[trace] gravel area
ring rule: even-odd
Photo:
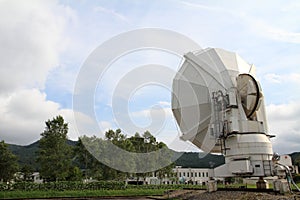
[[[202,200],[200,199],[207,200],[258,200],[295,200],[299,199],[300,200],[300,196],[293,195],[291,194],[281,195],[277,195],[273,193],[264,193],[254,192],[234,191],[218,191],[210,193],[202,191],[194,191],[194,192],[183,194],[185,195],[180,195],[176,197],[176,199],[189,200]]]
[[[293,194],[289,194],[283,195],[272,193],[251,192],[241,191],[218,191],[209,193],[204,190],[175,190],[168,193],[162,196],[158,196],[124,197],[102,197],[80,198],[53,198],[53,200],[110,200],[164,200],[168,199],[181,200],[300,200],[300,194],[297,195]],[[49,199],[30,199],[33,200],[51,200]]]

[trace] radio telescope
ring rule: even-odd
[[[173,114],[182,133],[181,139],[191,142],[205,152],[222,153],[225,157],[225,164],[214,169],[214,177],[231,177],[235,176],[250,177],[260,177],[273,176],[273,165],[272,161],[273,153],[272,146],[270,140],[271,136],[268,131],[263,94],[260,85],[255,76],[255,66],[247,63],[240,56],[235,53],[221,49],[213,48],[209,48],[196,52],[190,52],[184,55],[185,60],[180,68],[173,81],[172,106]]]

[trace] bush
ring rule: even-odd
[[[78,190],[118,190],[123,189],[125,188],[125,184],[124,182],[116,181],[99,181],[87,183],[85,183],[77,181],[69,182],[64,181],[62,182],[51,182],[43,183],[21,182],[12,183],[8,184],[4,183],[0,183],[0,191],[6,191],[10,190],[19,191],[46,191],[50,190],[55,191]]]
[[[202,188],[201,185],[171,185],[173,184],[168,185],[164,184],[158,185],[125,185],[125,182],[119,181],[98,181],[86,183],[79,181],[63,181],[59,182],[36,183],[30,182],[19,182],[7,184],[5,183],[0,183],[0,191],[7,191],[11,190],[16,191],[63,191],[94,190],[111,190],[134,189],[138,189],[136,190],[142,189],[154,189],[170,190],[188,188]]]
[[[0,182],[0,191],[6,191],[10,189],[10,185],[9,184]]]
[[[176,189],[193,188],[202,188],[202,185],[195,185],[179,184],[162,184],[158,185],[127,185],[126,188],[135,189],[158,189],[171,190]]]

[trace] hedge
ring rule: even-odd
[[[78,181],[77,182],[73,181],[67,182],[66,180],[61,182],[36,183],[30,182],[17,182],[8,184],[4,183],[0,183],[0,191],[55,191],[59,191],[82,190],[111,190],[134,189],[158,189],[171,190],[175,189],[194,188],[201,188],[204,186],[198,185],[178,185],[174,184],[166,185],[168,184],[154,185],[127,185],[122,181],[98,181],[86,183]]]
[[[51,190],[55,191],[74,190],[118,190],[123,189],[125,188],[125,184],[124,182],[116,181],[99,181],[87,183],[79,182],[68,182],[65,181],[61,182],[53,182],[43,183],[21,182],[17,182],[8,184],[4,183],[0,183],[0,191],[13,191],[11,190],[17,191],[15,190],[22,191],[39,191],[37,190],[44,191]]]

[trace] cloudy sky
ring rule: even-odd
[[[74,88],[83,65],[91,53],[100,45],[121,33],[142,28],[158,28],[177,32],[197,42],[202,48],[217,47],[236,52],[248,62],[256,65],[258,77],[261,83],[265,96],[270,133],[277,136],[272,140],[274,151],[281,153],[289,153],[300,150],[300,25],[300,1],[195,1],[191,0],[141,1],[137,0],[107,1],[71,1],[67,0],[57,1],[34,1],[0,0],[0,131],[0,139],[10,143],[26,145],[38,140],[44,128],[44,122],[60,113],[70,125],[69,138],[75,140],[83,133],[77,133],[74,117],[74,111],[77,117],[77,122],[88,128],[92,120],[86,113],[73,109]],[[116,60],[98,81],[96,86],[93,106],[97,122],[101,130],[105,131],[109,128],[122,128],[127,135],[134,134],[134,130],[128,130],[119,119],[118,111],[114,107],[113,92],[124,76],[133,70],[135,66],[154,64],[164,65],[173,70],[177,69],[181,61],[179,57],[166,52],[146,49],[133,52]],[[170,111],[170,92],[168,87],[153,84],[141,86],[133,92],[127,102],[128,114],[140,133],[146,128],[173,148],[179,150],[194,149],[190,145],[177,141],[178,137],[177,127]],[[149,126],[156,119],[162,119],[159,130]]]

